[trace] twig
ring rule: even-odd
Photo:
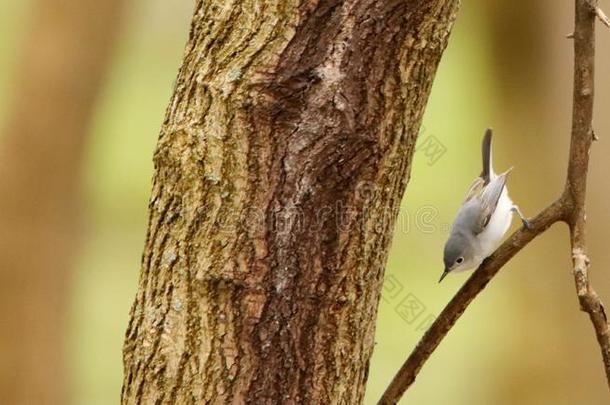
[[[396,404],[403,394],[414,381],[422,366],[475,297],[483,290],[488,283],[508,261],[537,236],[541,234],[553,224],[563,219],[566,210],[566,206],[563,197],[545,209],[530,222],[531,229],[522,228],[516,232],[496,250],[493,255],[486,259],[460,289],[435,320],[407,359],[386,390],[378,404]]]
[[[597,0],[586,0],[587,4],[593,9],[596,15],[600,20],[603,24],[610,28],[610,19],[604,12],[597,4]]]
[[[608,383],[610,387],[610,330],[603,304],[591,286],[588,277],[589,260],[586,254],[585,229],[585,212],[584,208],[590,145],[593,139],[592,121],[594,78],[594,31],[596,14],[591,13],[590,6],[599,9],[588,0],[576,0],[575,37],[575,57],[573,121],[567,180],[563,193],[560,198],[544,210],[531,221],[531,229],[521,229],[513,234],[495,253],[483,262],[447,305],[422,338],[389,385],[378,404],[382,405],[395,404],[414,381],[422,366],[475,297],[508,261],[532,240],[558,221],[565,221],[570,227],[575,282],[581,309],[588,313],[594,327],[602,353]]]
[[[610,28],[610,20],[606,14],[605,14],[601,8],[597,7],[596,7],[595,11],[598,18],[601,20],[603,24],[609,28]]]
[[[590,283],[588,276],[589,261],[587,254],[585,234],[586,217],[585,212],[585,199],[590,147],[595,136],[592,126],[594,93],[595,17],[592,17],[587,3],[583,1],[576,1],[575,34],[575,57],[572,129],[567,181],[565,193],[572,203],[572,209],[567,220],[570,230],[575,283],[581,310],[588,313],[594,328],[602,354],[608,384],[610,388],[610,334],[608,322],[603,304]]]

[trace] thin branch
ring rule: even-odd
[[[573,121],[567,180],[562,196],[533,219],[529,230],[523,228],[516,232],[491,256],[483,262],[447,305],[422,338],[389,385],[378,404],[382,405],[396,404],[415,379],[423,365],[461,315],[476,296],[509,260],[531,241],[556,222],[561,221],[568,223],[570,229],[575,282],[581,309],[588,313],[594,327],[601,350],[608,382],[610,386],[610,330],[603,304],[591,286],[588,277],[589,260],[586,254],[585,229],[585,212],[584,208],[590,145],[594,137],[592,127],[594,76],[594,36],[595,18],[599,16],[597,2],[593,0],[576,0],[575,37],[575,57]]]
[[[566,192],[572,202],[572,209],[567,220],[570,230],[575,283],[581,310],[588,313],[596,334],[603,358],[608,385],[610,386],[610,329],[603,304],[590,283],[588,272],[590,261],[587,257],[585,200],[590,147],[595,135],[592,127],[594,92],[595,26],[595,16],[589,6],[599,10],[595,2],[576,1],[575,46],[574,45],[575,59],[572,128]]]
[[[597,4],[597,0],[586,0],[587,4],[593,9],[596,15],[599,19],[606,27],[610,28],[610,19],[604,12]]]
[[[395,404],[414,381],[422,366],[473,300],[508,261],[537,236],[544,232],[553,224],[563,219],[567,210],[563,197],[552,204],[530,221],[531,229],[522,228],[517,231],[496,250],[493,255],[486,259],[460,289],[432,324],[395,376],[378,403],[379,405]]]
[[[597,7],[596,7],[595,11],[597,16],[606,27],[610,28],[610,20],[606,14],[605,14],[601,8]]]

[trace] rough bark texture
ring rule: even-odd
[[[416,137],[437,64],[444,49],[457,8],[457,1],[314,1],[225,2],[218,0],[196,3],[190,37],[156,150],[149,228],[143,258],[139,290],[132,311],[124,348],[125,377],[122,395],[123,403],[358,403],[362,401],[374,336],[374,326],[383,273],[394,222],[410,169]]]
[[[106,71],[122,8],[122,0],[99,1],[63,0],[36,0],[31,5],[33,12],[30,31],[25,41],[16,76],[16,94],[3,131],[0,148],[0,305],[3,314],[0,332],[0,404],[63,404],[67,402],[64,367],[65,309],[73,254],[78,243],[78,188],[80,168],[86,136],[96,98]]]

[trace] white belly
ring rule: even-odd
[[[512,218],[512,211],[513,203],[508,195],[507,188],[505,187],[499,199],[495,212],[493,213],[487,226],[477,237],[480,244],[481,257],[477,258],[481,261],[493,253],[500,243],[511,224]]]

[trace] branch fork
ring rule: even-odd
[[[572,250],[573,273],[580,309],[588,314],[594,329],[599,344],[608,383],[610,388],[610,328],[603,303],[591,285],[588,276],[589,259],[586,252],[585,229],[585,199],[590,145],[596,138],[592,129],[594,76],[594,51],[595,19],[599,18],[604,24],[610,27],[610,21],[594,0],[575,0],[575,32],[569,36],[574,38],[574,67],[573,112],[570,151],[566,183],[561,197],[543,210],[530,221],[531,229],[522,228],[514,233],[488,258],[478,268],[450,301],[424,335],[404,363],[379,401],[380,405],[396,404],[413,382],[426,361],[469,305],[501,268],[515,255],[537,236],[543,233],[556,222],[565,222],[569,225]],[[596,13],[591,13],[592,6]]]

